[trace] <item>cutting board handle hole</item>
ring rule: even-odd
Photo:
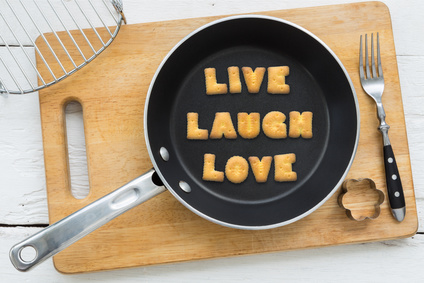
[[[77,101],[70,101],[65,104],[64,110],[65,114],[66,136],[68,163],[70,189],[73,197],[77,199],[83,199],[88,196],[90,189],[88,171],[86,147],[84,130],[83,111],[82,105]]]

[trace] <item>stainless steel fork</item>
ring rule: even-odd
[[[388,131],[390,127],[385,121],[386,114],[385,113],[382,102],[382,96],[384,89],[384,80],[380,54],[379,34],[377,32],[377,68],[376,66],[374,54],[374,45],[373,34],[371,34],[371,71],[370,68],[368,53],[368,45],[367,34],[365,34],[365,69],[363,63],[363,51],[362,34],[360,38],[359,71],[361,84],[363,89],[369,96],[373,98],[377,106],[377,115],[380,121],[379,129],[383,137],[383,148],[387,190],[393,217],[400,222],[404,219],[406,211],[404,195],[401,181],[392,147],[388,135]]]

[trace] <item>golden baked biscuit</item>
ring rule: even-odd
[[[301,136],[306,139],[310,139],[313,135],[312,130],[312,123],[313,113],[308,111],[302,112],[302,115],[301,113],[296,111],[292,111],[289,115],[290,119],[289,124],[289,136],[292,138],[297,138]]]
[[[248,163],[245,158],[244,158],[240,156],[234,156],[229,159],[228,160],[225,167],[225,175],[230,182],[235,183],[240,183],[246,180],[249,171],[249,167]]]
[[[260,89],[263,79],[265,72],[265,68],[263,67],[257,67],[254,72],[251,67],[242,67],[242,70],[247,87],[249,93],[258,93]]]
[[[249,114],[244,112],[239,112],[237,118],[238,116],[238,132],[243,138],[247,139],[251,139],[255,138],[259,135],[260,131],[260,114],[255,112]]]
[[[248,158],[248,159],[254,175],[256,182],[261,183],[266,182],[268,177],[271,166],[272,158],[271,156],[264,156],[261,161],[257,156],[252,156]]]
[[[285,83],[285,77],[289,75],[289,67],[287,66],[280,66],[276,67],[268,67],[268,87],[267,89],[268,93],[275,94],[288,94],[290,91],[290,86]]]
[[[237,134],[235,129],[229,112],[216,112],[215,117],[210,135],[211,140],[212,139],[219,139],[223,136],[228,139],[233,139],[237,138]]]
[[[187,139],[206,140],[208,139],[208,130],[198,128],[198,113],[193,112],[189,112],[188,114],[187,112]]]
[[[232,66],[227,68],[229,80],[229,92],[232,93],[241,93],[242,89],[241,81],[240,78],[239,67]]]
[[[223,94],[227,93],[227,84],[219,84],[217,83],[216,74],[216,69],[214,68],[205,68],[204,70],[205,76],[206,90],[206,94],[211,95],[219,94]]]
[[[283,154],[274,156],[275,176],[274,175],[275,181],[281,182],[294,181],[298,180],[297,179],[297,173],[292,171],[292,165],[295,161],[296,163],[296,158],[295,154],[291,153],[289,154]]]
[[[287,136],[287,127],[285,123],[286,117],[282,112],[277,111],[273,111],[266,114],[262,122],[262,127],[263,131],[267,137],[274,139],[279,139],[286,138]]]
[[[210,154],[206,153],[208,154],[204,154],[204,160],[203,175],[202,179],[206,181],[224,182],[224,172],[218,171],[215,170],[215,156],[214,154]]]

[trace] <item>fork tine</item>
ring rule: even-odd
[[[363,58],[363,51],[362,44],[363,46],[362,39],[362,35],[360,35],[360,42],[359,59],[359,67],[360,79],[364,79],[364,75]]]
[[[365,34],[365,59],[366,73],[366,77],[367,79],[371,78],[369,63],[368,50],[368,45],[367,34]]]
[[[374,43],[373,34],[371,34],[371,58],[372,74],[373,78],[376,78],[377,77],[377,73],[375,64],[374,49]],[[377,56],[378,58],[378,55]]]
[[[383,77],[383,71],[381,62],[380,51],[379,37],[379,33],[377,33],[377,57],[378,69],[378,73],[380,77]]]

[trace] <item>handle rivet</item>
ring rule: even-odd
[[[180,181],[179,184],[179,186],[184,192],[189,193],[191,192],[191,188],[189,184],[184,181]]]
[[[390,177],[392,177],[392,180],[397,180],[397,175],[394,174]]]
[[[393,163],[393,158],[389,157],[387,161],[390,163]]]
[[[399,197],[400,195],[400,194],[397,190],[394,194],[395,197]]]
[[[164,147],[161,147],[159,152],[161,157],[164,161],[168,161],[169,159],[169,154],[168,150]]]

